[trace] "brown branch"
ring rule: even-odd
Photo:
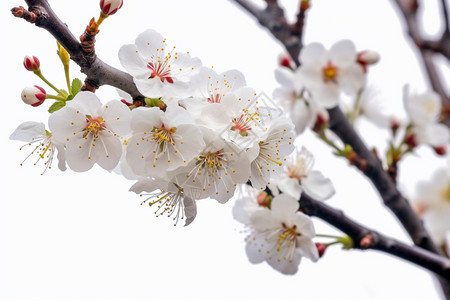
[[[89,86],[85,85],[84,90],[94,90],[103,85],[110,85],[120,89],[128,93],[137,101],[141,101],[144,97],[137,89],[133,81],[132,76],[105,63],[94,54],[87,55],[86,49],[77,39],[68,28],[57,16],[50,6],[47,0],[25,0],[29,7],[29,11],[33,12],[37,15],[33,23],[37,26],[43,28],[53,35],[56,40],[67,50],[70,55],[71,59],[79,65],[82,73],[86,74]],[[20,8],[13,8],[12,12],[14,16],[25,18],[26,12],[23,8],[22,17]]]
[[[330,129],[346,144],[350,144],[360,159],[364,159],[364,165],[368,170],[363,172],[373,183],[382,198],[384,203],[396,216],[408,233],[415,245],[437,254],[441,254],[440,250],[433,242],[424,227],[423,223],[410,206],[409,202],[398,190],[395,183],[387,172],[383,168],[380,162],[373,153],[369,150],[350,124],[348,120],[339,108],[337,107],[329,110],[330,120]],[[285,37],[271,28],[285,28],[284,12],[280,17],[267,20],[271,16],[267,12],[271,6],[267,6],[266,10],[259,10],[245,0],[232,0],[244,8],[258,20],[261,25],[269,29],[275,38],[279,40],[290,54],[297,65],[299,65],[298,56],[293,56],[299,54],[302,47],[301,40],[294,45],[287,43]],[[440,281],[442,288],[447,299],[450,299],[450,283],[446,281]],[[413,5],[417,1],[401,0],[397,1],[408,1]],[[417,23],[411,23],[411,25],[417,25]],[[416,28],[412,28],[418,32]],[[431,74],[437,74],[437,72]]]
[[[288,24],[283,10],[276,1],[266,1],[267,5],[265,9],[260,9],[254,5],[250,0],[231,0],[235,3],[255,17],[261,25],[269,30],[272,34],[275,37],[282,43],[293,60],[298,65],[299,61],[298,56],[303,45],[301,40],[303,27],[303,23],[299,28],[299,24],[292,25]]]
[[[341,211],[331,207],[324,203],[316,200],[303,193],[300,199],[300,207],[306,214],[317,217],[332,225],[346,234],[353,240],[353,248],[364,250],[370,249],[380,251],[401,258],[431,271],[439,275],[442,280],[450,281],[450,260],[444,257],[416,246],[411,246],[392,238],[386,236],[362,225],[349,218]]]

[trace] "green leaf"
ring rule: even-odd
[[[75,96],[81,89],[82,85],[82,81],[80,79],[76,78],[74,78],[71,85],[71,92],[72,96]]]
[[[66,91],[62,89],[59,91],[62,93],[58,93],[58,96],[60,96],[64,98],[67,98],[69,95],[70,94]]]
[[[49,107],[48,112],[51,113],[52,113],[60,109],[65,106],[66,103],[62,101],[59,101],[54,103]]]

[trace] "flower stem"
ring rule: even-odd
[[[35,74],[49,86],[59,94],[63,95],[61,94],[64,94],[57,88],[46,79],[42,74],[40,70],[36,71],[34,71]]]
[[[46,97],[46,99],[52,99],[60,101],[66,101],[66,99],[60,96],[51,95],[47,94]]]

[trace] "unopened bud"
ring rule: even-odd
[[[69,54],[65,48],[58,42],[57,43],[58,48],[57,53],[61,60],[64,65],[69,65],[70,61],[70,57]]]
[[[320,243],[316,242],[318,243],[315,243],[315,245],[318,251],[319,257],[322,257],[324,254],[327,248],[327,245]]]
[[[376,64],[379,61],[380,57],[378,53],[374,51],[370,50],[366,50],[359,52],[357,55],[357,61],[363,68],[366,73],[367,69],[367,66],[370,65]]]
[[[21,94],[21,99],[22,97],[23,102],[34,107],[38,106],[42,104],[46,98],[46,93],[44,89],[36,85],[34,86],[24,88]]]
[[[272,199],[272,195],[271,197],[267,192],[264,191],[260,193],[257,198],[257,202],[259,206],[270,208]]]
[[[289,68],[293,68],[293,63],[292,58],[288,55],[290,54],[285,53],[281,53],[278,58],[278,61],[279,65],[285,67]]]
[[[434,150],[437,155],[441,155],[442,156],[446,154],[447,152],[446,146],[444,145],[439,145],[441,146],[434,147]]]
[[[24,67],[29,71],[38,71],[40,68],[40,62],[38,58],[34,56],[25,56],[23,63]]]
[[[109,16],[114,14],[121,8],[123,4],[123,0],[101,0],[100,3],[100,7],[102,12],[105,16]]]
[[[407,136],[405,141],[407,145],[408,145],[412,148],[417,147],[417,142],[415,134],[412,133]]]
[[[324,115],[320,113],[318,113],[316,119],[315,123],[312,129],[315,132],[319,132],[324,129],[323,128],[327,126],[328,122],[328,118]]]

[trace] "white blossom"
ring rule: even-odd
[[[330,179],[326,178],[320,171],[312,170],[314,163],[314,156],[303,146],[301,150],[297,150],[290,156],[288,156],[284,171],[276,182],[278,187],[282,192],[286,193],[295,198],[299,199],[303,191],[316,200],[325,200],[331,197],[335,192],[333,185]]]
[[[437,93],[430,91],[420,94],[409,94],[409,86],[404,86],[404,105],[412,127],[411,130],[414,140],[418,144],[428,144],[435,147],[448,145],[450,139],[450,131],[448,127],[438,122],[442,107],[440,97]]]
[[[145,107],[134,109],[132,113],[131,128],[133,132],[132,136],[128,142],[126,158],[128,163],[135,174],[145,176],[164,177],[168,171],[172,171],[179,167],[187,165],[205,146],[200,129],[197,127],[187,111],[175,103],[171,103],[167,107],[165,112],[156,107],[147,108]]]
[[[199,58],[191,58],[189,54],[178,52],[175,47],[168,49],[165,38],[159,33],[150,28],[139,35],[134,44],[124,45],[119,51],[119,58],[122,65],[132,76],[138,90],[148,98],[158,98],[164,96],[190,96],[191,88],[190,81],[191,77],[201,65]]]
[[[185,226],[189,225],[195,219],[197,212],[195,200],[190,195],[189,188],[181,185],[175,180],[170,180],[170,181],[158,179],[146,178],[142,178],[133,185],[129,190],[147,198],[140,204],[148,203],[149,207],[154,205],[157,207],[155,213],[156,217],[164,215],[173,219],[175,225],[177,225],[179,220],[185,220]]]
[[[342,91],[350,95],[356,94],[365,84],[365,77],[363,69],[357,62],[357,53],[354,44],[348,40],[343,40],[336,43],[327,51],[323,45],[319,43],[312,43],[303,48],[300,54],[299,59],[301,65],[298,70],[298,78],[310,92],[313,98],[321,107],[328,108],[335,107],[338,103],[340,91]]]
[[[248,181],[250,174],[250,163],[246,152],[233,144],[222,139],[213,131],[203,128],[203,136],[206,147],[185,167],[176,171],[179,173],[186,174],[183,184],[199,184],[200,188],[200,192],[199,199],[210,197],[222,203],[227,202],[234,194],[237,184],[244,183]]]
[[[49,167],[50,169],[54,158],[55,152],[57,152],[58,166],[61,171],[66,171],[65,156],[65,152],[63,144],[60,143],[54,139],[52,133],[46,130],[44,123],[28,121],[18,126],[16,130],[11,134],[10,139],[26,142],[26,144],[19,149],[22,150],[28,146],[32,148],[31,153],[26,157],[24,161],[33,155],[37,155],[37,159],[35,165],[43,159],[45,167],[43,174]]]
[[[118,163],[122,153],[122,145],[119,137],[127,134],[130,129],[130,112],[128,107],[118,100],[113,100],[104,105],[100,101],[96,95],[90,92],[79,92],[72,101],[68,101],[66,106],[52,114],[49,119],[49,127],[57,140],[65,144],[68,164],[71,169],[78,172],[86,171],[92,168],[95,163],[107,170],[112,170]]]
[[[419,182],[416,187],[416,197],[414,204],[418,212],[424,219],[425,224],[434,240],[439,244],[443,244],[446,231],[450,231],[450,170],[446,168],[437,169],[428,181]]]
[[[251,162],[251,175],[250,179],[252,186],[258,190],[264,190],[270,181],[270,179],[279,175],[286,160],[286,156],[290,154],[295,148],[293,144],[294,140],[294,135],[292,131],[292,124],[289,120],[283,119],[278,119],[271,124],[266,132],[260,137],[260,141],[250,149],[248,151]]]
[[[316,247],[312,240],[315,235],[315,230],[312,222],[310,218],[304,214],[298,211],[299,205],[298,201],[286,194],[282,194],[272,199],[270,210],[266,209],[257,210],[250,216],[250,222],[247,226],[250,232],[246,239],[246,251],[248,258],[251,263],[260,263],[265,261],[273,268],[284,274],[295,274],[302,257],[310,258],[314,262],[318,260],[318,252]]]

